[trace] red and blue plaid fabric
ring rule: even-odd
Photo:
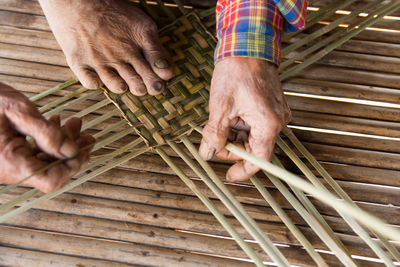
[[[265,59],[279,65],[280,63],[281,39],[282,31],[296,31],[305,27],[305,18],[307,6],[307,0],[218,0],[216,13],[217,21],[217,29],[218,43],[215,53],[215,61],[229,57],[251,57]]]

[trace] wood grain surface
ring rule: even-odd
[[[72,190],[12,219],[0,227],[0,264],[10,266],[122,266],[135,265],[180,266],[250,266],[244,253],[205,207],[159,157],[152,153],[146,153],[111,170]],[[383,104],[398,104],[400,99],[400,32],[391,32],[367,30],[285,83],[284,88],[293,113],[292,125],[297,136],[359,206],[395,225],[400,227],[400,153],[400,108],[375,104],[359,104],[306,97],[299,94],[373,101]],[[31,96],[73,77],[73,76],[36,0],[1,0],[0,5],[0,81],[10,85],[27,95]],[[249,182],[238,184],[226,184],[273,241],[281,245],[280,249],[292,264],[300,266],[315,266],[299,243]],[[361,266],[382,266],[376,262],[367,260],[376,256],[350,229],[335,211],[318,201],[311,199],[318,209],[352,254],[365,257],[358,260]],[[327,250],[325,246],[267,179],[263,179],[264,184],[294,222],[316,248]],[[238,231],[247,239],[251,239],[247,232],[234,220],[229,212],[172,150],[165,149],[169,155],[229,219]],[[62,111],[62,116],[67,117],[97,102],[98,97]],[[229,164],[214,158],[211,164],[219,176],[223,178]],[[94,154],[97,155],[127,143],[137,136],[131,134]],[[384,29],[400,29],[400,20],[385,20],[374,26]],[[94,134],[120,120],[118,115],[88,130]],[[29,189],[21,188],[0,196],[1,203]],[[330,266],[341,266],[333,256],[324,252],[323,256]],[[110,105],[83,119],[89,121],[110,110]],[[300,173],[288,160],[283,159],[284,164],[294,173]],[[198,145],[201,137],[196,133],[189,138]],[[47,99],[54,100],[66,93],[58,92]],[[249,243],[258,252],[262,252],[256,243]],[[270,261],[267,255],[260,253],[265,261]],[[317,6],[330,1],[317,1]],[[38,105],[45,105],[47,101],[41,100]],[[359,1],[359,5],[369,1]]]

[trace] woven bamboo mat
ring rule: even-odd
[[[143,257],[147,263],[160,261],[170,265],[176,264],[213,265],[241,265],[245,263],[225,257],[247,258],[231,240],[217,238],[209,235],[223,236],[227,235],[192,194],[166,166],[163,162],[148,153],[81,186],[14,219],[12,228],[3,228],[2,241],[5,245],[2,249],[10,255],[6,260],[10,262],[23,252],[25,261],[34,260],[43,264],[53,259],[68,262],[87,264],[109,264],[103,260],[140,264],[139,257]],[[396,68],[396,43],[390,43],[392,32],[387,32],[382,39],[374,39],[365,33],[330,55],[299,75],[284,84],[289,100],[298,117],[292,124],[296,133],[310,150],[339,182],[346,192],[364,208],[397,225],[396,206],[398,165],[396,139],[371,138],[371,134],[388,137],[397,137],[396,108],[335,101],[331,99],[316,99],[297,95],[292,92],[356,99],[377,100],[386,103],[396,103],[397,97]],[[33,16],[36,24],[24,25],[23,19],[4,22],[28,29],[12,28],[12,35],[9,26],[1,26],[2,50],[1,61],[12,68],[2,68],[0,77],[30,95],[29,90],[40,91],[70,77],[61,54],[45,25],[41,29],[40,16]],[[291,245],[281,250],[292,262],[302,265],[313,265],[274,213],[255,193],[255,189],[248,184],[228,186],[250,210],[250,215],[260,221],[263,230],[270,232],[275,242]],[[336,214],[328,207],[316,201],[316,205],[354,255],[373,256],[367,247],[363,246]],[[310,231],[277,193],[273,184],[266,185],[292,218],[310,238],[316,247],[324,249],[312,236]],[[227,165],[215,161],[212,166],[222,178]],[[6,4],[1,8],[17,11],[14,17],[24,14],[24,9]],[[309,127],[320,129],[332,129],[345,132],[330,133],[310,131]],[[83,105],[62,112],[66,116],[87,107]],[[88,122],[103,112],[108,111],[106,106],[102,112],[84,120]],[[96,133],[107,125],[103,125],[89,130]],[[364,133],[366,136],[350,136],[350,132]],[[328,255],[324,255],[328,262],[334,263],[334,259]],[[362,266],[375,265],[371,262],[362,261]],[[192,142],[198,142],[198,135],[193,135]],[[392,29],[397,25],[384,22]],[[384,188],[377,186],[382,184],[392,186]],[[112,255],[111,251],[126,251]],[[377,72],[378,64],[384,67]],[[91,100],[96,101],[98,96],[92,96]],[[124,145],[122,140],[115,148]],[[38,41],[36,35],[45,37]],[[203,188],[211,198],[212,193]],[[166,151],[173,157],[174,151]]]

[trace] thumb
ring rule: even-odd
[[[210,117],[208,122],[203,131],[203,136],[200,147],[199,152],[203,159],[210,160],[214,155],[216,153],[220,152],[225,146],[229,133],[230,129],[229,122],[228,118],[221,112],[220,112],[210,114]]]
[[[74,157],[78,152],[78,148],[76,144],[62,133],[61,128],[54,123],[45,119],[28,99],[17,98],[12,105],[6,105],[9,107],[4,110],[4,112],[7,118],[15,130],[22,134],[33,137],[38,147],[44,152],[57,158],[67,158]]]
[[[280,130],[280,126],[276,123],[265,123],[263,124],[261,120],[260,122],[252,124],[249,137],[249,142],[246,148],[246,150],[254,155],[267,161],[270,161],[273,151],[275,143],[275,140]],[[234,182],[243,181],[249,179],[253,175],[260,170],[260,168],[245,160],[235,164],[228,170],[227,175],[227,180]]]

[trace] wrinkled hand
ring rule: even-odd
[[[290,110],[283,94],[276,66],[262,59],[231,57],[220,61],[216,64],[212,80],[209,106],[210,112],[209,120],[203,131],[203,137],[200,148],[200,153],[204,159],[209,160],[216,154],[220,158],[228,160],[242,160],[237,156],[224,149],[227,141],[231,141],[251,153],[270,162],[276,138],[283,126],[290,122]],[[247,161],[239,161],[230,168],[227,173],[227,179],[234,182],[248,179],[260,169]]]
[[[164,80],[171,78],[173,71],[172,64],[161,45],[158,37],[156,24],[144,13],[127,1],[121,0],[39,0],[54,34],[66,57],[68,64],[83,85],[90,89],[97,89],[103,84],[115,93],[121,93],[129,89],[134,95],[143,95],[147,93],[154,95],[161,93],[164,88]]]
[[[66,159],[61,163],[56,165],[45,171],[30,178],[22,184],[32,186],[46,193],[57,190],[67,183],[73,175],[77,173],[89,160],[90,151],[95,141],[90,135],[80,135],[81,120],[76,118],[70,119],[62,129],[60,125],[59,117],[56,116],[49,120],[44,119],[36,108],[24,95],[8,86],[0,83],[0,183],[5,183],[9,184],[16,183],[36,172],[57,159]],[[34,143],[27,141],[26,136],[33,137]],[[80,151],[79,148],[89,147]]]

